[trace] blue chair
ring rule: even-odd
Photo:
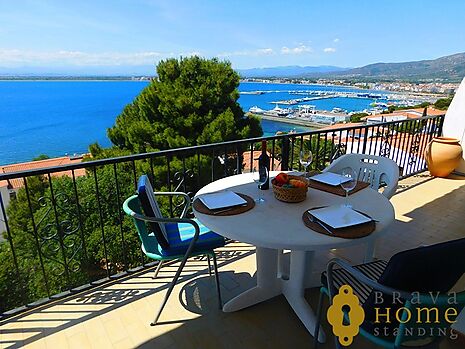
[[[315,330],[314,348],[318,346],[318,338],[323,301],[325,294],[331,301],[341,286],[349,285],[358,297],[365,314],[365,319],[360,328],[360,334],[372,342],[384,348],[398,349],[409,342],[440,337],[442,332],[450,327],[450,323],[442,319],[438,322],[426,323],[415,316],[419,308],[438,308],[440,314],[452,306],[459,314],[465,305],[465,291],[457,292],[456,296],[457,304],[449,304],[449,297],[448,292],[465,273],[465,238],[404,251],[396,254],[388,262],[380,260],[356,266],[352,266],[340,259],[334,259],[329,262],[327,269],[322,275],[322,282],[323,286],[320,291],[320,298],[317,315],[318,320]],[[412,313],[412,319],[407,323],[400,322],[392,315],[393,320],[388,324],[376,323],[375,306],[382,309],[389,308],[391,314],[401,310],[401,318],[404,322]],[[384,294],[382,303],[376,303],[374,290]],[[415,335],[419,327],[426,329],[427,336]],[[395,291],[404,304],[395,303],[392,297]],[[386,337],[380,336],[385,327],[391,335]],[[420,301],[412,295],[418,291]],[[340,348],[337,337],[335,337],[336,348]],[[438,298],[433,300],[429,291],[433,293]],[[345,313],[345,320],[350,322],[349,315]],[[406,335],[409,331],[413,334]],[[419,324],[415,323],[420,320]]]
[[[195,219],[186,218],[192,201],[186,193],[178,192],[154,192],[147,176],[143,174],[138,181],[138,194],[132,196],[125,200],[123,206],[124,212],[132,218],[141,241],[144,254],[151,259],[159,261],[153,278],[156,278],[164,261],[181,260],[180,265],[168,289],[164,299],[150,326],[155,326],[189,257],[200,255],[206,255],[208,259],[209,272],[211,276],[210,255],[213,260],[217,292],[220,310],[222,306],[217,262],[214,249],[225,245],[224,238],[211,231]],[[165,218],[161,213],[156,198],[157,196],[182,197],[184,206],[180,218]]]

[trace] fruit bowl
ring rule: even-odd
[[[271,181],[274,195],[276,199],[283,202],[294,203],[300,202],[305,200],[308,188],[308,181],[304,177],[284,174],[285,173],[281,173]]]

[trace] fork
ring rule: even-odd
[[[317,224],[324,229],[331,235],[334,235],[334,233],[327,227],[321,222],[311,215],[311,213],[309,213],[309,219],[312,223],[316,223]]]

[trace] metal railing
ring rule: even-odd
[[[10,192],[17,194],[10,200],[0,194],[0,217],[5,223],[4,241],[0,243],[0,320],[30,307],[44,303],[153,265],[141,252],[137,234],[129,219],[125,219],[121,208],[124,199],[135,192],[138,178],[142,173],[148,173],[156,190],[187,192],[191,195],[210,182],[223,177],[249,171],[255,165],[254,158],[258,157],[261,141],[266,139],[272,170],[302,169],[299,159],[300,150],[310,148],[314,154],[311,169],[321,170],[337,157],[347,153],[373,154],[391,158],[399,165],[401,178],[425,171],[424,151],[430,139],[441,134],[444,115],[418,119],[357,126],[325,129],[205,145],[90,161],[80,163],[13,173],[0,173],[0,183],[8,183]],[[164,214],[174,216],[183,203],[168,199],[161,203]]]

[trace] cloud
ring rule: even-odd
[[[308,46],[301,44],[297,46],[292,48],[291,48],[284,46],[281,49],[281,54],[300,54],[313,52],[312,48]]]
[[[326,53],[332,53],[336,52],[336,48],[331,47],[327,47],[326,49],[325,47],[323,51]]]
[[[275,53],[273,52],[275,51],[271,48],[263,48],[265,49],[260,49],[256,51],[260,54],[267,55]]]
[[[115,52],[87,53],[89,52],[60,50],[58,51],[28,51],[15,49],[5,50],[0,49],[0,66],[33,65],[54,64],[65,65],[88,66],[111,65],[141,65],[152,64],[156,61],[169,55],[159,52],[151,51],[127,53]]]
[[[337,43],[341,40],[339,38],[335,38],[333,41],[335,43]]]
[[[223,52],[217,55],[219,57],[247,56],[262,56],[280,54],[285,55],[289,55],[293,54],[295,55],[313,52],[312,48],[303,44],[299,44],[299,45],[295,47],[291,47],[283,46],[280,50],[276,50],[272,48],[264,48],[253,50],[244,50],[229,52]]]
[[[229,52],[223,52],[218,54],[217,57],[222,57],[243,56],[256,56],[271,55],[275,53],[273,49],[271,48],[260,48],[262,49],[250,50],[245,50]]]

